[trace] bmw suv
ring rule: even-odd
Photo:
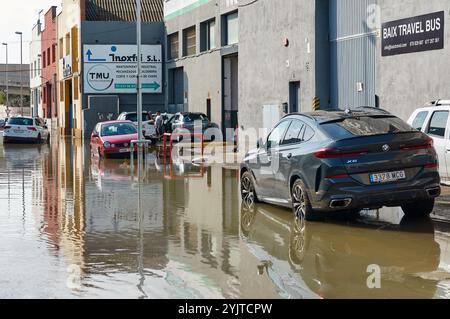
[[[291,114],[282,119],[265,141],[260,140],[257,149],[247,155],[241,167],[241,193],[244,200],[262,201],[281,206],[292,207],[295,215],[306,220],[316,220],[325,212],[346,212],[380,208],[401,206],[406,215],[427,216],[433,212],[435,199],[441,193],[437,155],[431,138],[411,127],[402,120],[383,110],[365,107],[351,110],[323,111],[304,114]]]

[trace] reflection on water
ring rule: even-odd
[[[91,157],[87,146],[80,141],[63,140],[50,146],[0,146],[0,272],[0,297],[167,298],[327,298],[395,297],[416,298],[449,297],[450,259],[448,230],[436,229],[432,223],[406,220],[396,211],[383,211],[381,215],[390,216],[390,221],[371,212],[364,213],[360,220],[301,224],[293,218],[289,211],[265,205],[240,204],[238,171],[218,167],[205,167],[189,164],[164,165],[156,152],[147,156],[147,170],[139,170],[138,165],[131,167],[128,160],[99,160]],[[368,289],[367,284],[367,267],[374,264],[381,268],[381,289]]]

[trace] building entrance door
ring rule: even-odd
[[[239,112],[238,101],[238,55],[228,56],[223,58],[223,106],[222,123],[223,133],[227,140],[233,139],[234,135],[230,131],[238,129],[238,110]]]
[[[300,103],[300,98],[301,94],[300,91],[300,82],[290,82],[289,85],[289,113],[296,113],[301,112]]]

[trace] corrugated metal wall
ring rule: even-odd
[[[376,36],[373,29],[367,23],[369,17],[372,13],[370,5],[377,4],[377,0],[330,0],[330,32],[331,50],[330,54],[331,62],[331,100],[332,106],[342,108],[364,106],[376,106],[375,98],[376,58]],[[363,83],[363,91],[358,92],[358,83]]]

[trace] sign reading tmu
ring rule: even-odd
[[[84,45],[84,94],[116,94],[125,93],[135,94],[137,91],[137,67],[138,57],[136,45]],[[140,58],[142,63],[141,74],[142,92],[159,94],[162,93],[162,45],[143,45],[141,48],[141,54]]]
[[[443,49],[444,47],[444,25],[445,13],[443,11],[390,22],[382,24],[382,56],[389,56],[401,54]]]

